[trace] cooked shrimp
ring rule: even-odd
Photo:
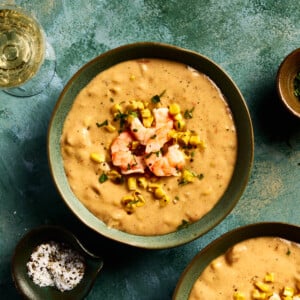
[[[170,117],[168,108],[159,108],[157,109],[153,109],[153,111],[155,122],[155,127],[148,128],[144,127],[144,126],[138,118],[134,118],[131,124],[131,130],[133,134],[137,139],[140,143],[146,146],[146,150],[145,151],[147,154],[152,152],[156,152],[160,150],[167,141],[170,140],[168,133],[173,127],[173,121]]]
[[[138,119],[137,117],[133,119],[130,126],[131,131],[134,136],[142,145],[146,145],[148,141],[151,137],[155,135],[156,128],[146,128],[142,123],[139,118]]]
[[[156,152],[152,152],[150,155],[146,156],[145,161],[149,169],[154,175],[159,176],[177,176],[179,175],[178,171],[182,169],[185,164],[185,157],[184,153],[180,150],[177,144],[169,147],[167,153],[164,155],[162,155],[161,151]]]
[[[161,150],[170,139],[169,132],[173,127],[173,121],[170,116],[168,108],[159,108],[157,109],[153,109],[153,113],[155,122],[155,126],[147,129],[137,117],[132,120],[130,127],[130,132],[122,132],[113,142],[111,148],[112,161],[114,165],[120,167],[122,174],[140,173],[144,173],[146,165],[152,173],[157,176],[174,176],[178,175],[178,171],[182,169],[185,163],[185,158],[184,153],[180,150],[178,145],[174,145],[169,147],[165,155],[162,155]],[[130,148],[134,138],[141,144],[145,146],[145,152],[143,156],[137,156],[133,154]]]
[[[113,142],[111,146],[111,151],[112,161],[113,165],[120,167],[122,175],[123,174],[140,173],[144,173],[145,165],[144,160],[142,156],[137,156],[132,153],[130,149],[130,146],[133,141],[133,138],[129,132],[122,132]]]
[[[164,145],[166,143],[170,140],[170,138],[169,133],[170,129],[168,125],[156,129],[156,130],[154,135],[152,135],[146,144],[146,149],[145,151],[147,154],[152,152],[156,152],[160,150]]]
[[[153,109],[153,113],[155,121],[155,128],[157,129],[166,125],[171,128],[173,127],[173,121],[170,117],[168,108],[157,108]]]

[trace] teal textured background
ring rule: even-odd
[[[87,299],[127,299],[158,300],[170,299],[181,273],[196,253],[221,234],[239,226],[260,221],[281,221],[300,225],[300,120],[296,120],[281,107],[276,92],[276,72],[283,58],[293,50],[300,47],[300,31],[299,4],[294,0],[278,1],[258,0],[248,1],[226,0],[222,1],[140,0],[125,1],[107,0],[55,0],[17,1],[34,12],[44,27],[49,40],[56,52],[57,68],[54,80],[42,94],[28,98],[15,98],[0,91],[0,290],[2,299],[19,299],[10,275],[10,264],[13,251],[18,241],[28,230],[42,224],[60,224],[74,232],[89,249],[104,255],[104,267]],[[99,54],[118,46],[138,41],[154,41],[168,43],[196,51],[210,58],[220,65],[238,85],[248,105],[253,122],[255,137],[255,157],[251,177],[244,193],[237,205],[226,219],[206,235],[186,245],[167,250],[150,251],[121,245],[96,235],[84,226],[70,213],[56,191],[49,172],[46,150],[46,137],[49,120],[55,104],[63,87],[74,73],[85,63]]]

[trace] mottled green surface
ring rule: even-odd
[[[18,299],[10,274],[10,260],[16,243],[29,229],[42,224],[60,224],[76,233],[91,250],[101,251],[105,260],[104,268],[87,299],[133,299],[158,300],[170,299],[181,272],[196,253],[219,235],[238,226],[259,221],[282,221],[300,225],[300,187],[300,121],[294,119],[283,110],[276,95],[275,82],[277,69],[284,56],[300,46],[300,29],[299,6],[297,1],[246,1],[213,0],[206,1],[104,0],[29,1],[18,1],[39,9],[37,16],[45,27],[49,39],[56,51],[57,61],[57,73],[50,87],[38,96],[24,99],[16,98],[0,92],[0,283],[1,299]],[[248,104],[253,121],[255,136],[255,159],[250,181],[239,203],[229,216],[213,230],[201,238],[184,246],[168,250],[150,251],[124,246],[94,235],[71,214],[58,195],[50,177],[46,152],[46,136],[49,119],[56,101],[64,85],[80,66],[99,54],[120,45],[138,41],[159,41],[191,49],[207,56],[224,68],[240,88]]]

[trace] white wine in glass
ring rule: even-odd
[[[0,5],[0,88],[6,92],[13,95],[23,97],[36,95],[43,91],[53,78],[55,71],[55,55],[53,50],[49,43],[47,43],[43,30],[37,20],[31,16],[21,8],[15,5]]]

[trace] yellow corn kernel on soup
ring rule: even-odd
[[[189,296],[189,300],[222,300],[226,299],[239,300],[253,300],[257,299],[276,300],[300,300],[300,244],[276,237],[260,237],[246,240],[239,243],[232,247],[224,254],[212,261],[202,273],[195,283]]]
[[[181,63],[159,59],[139,59],[120,63],[98,74],[77,96],[65,121],[61,139],[61,150],[67,179],[74,194],[91,212],[110,227],[138,235],[159,235],[172,232],[198,220],[213,208],[225,191],[230,181],[235,166],[237,151],[237,135],[231,112],[220,90],[209,77]]]

